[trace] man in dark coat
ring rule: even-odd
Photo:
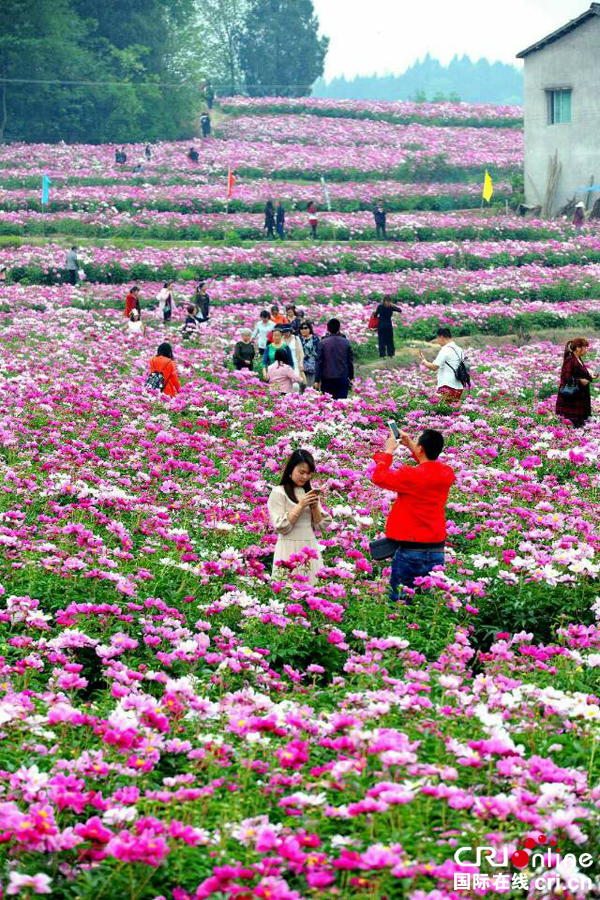
[[[343,399],[347,398],[354,376],[353,355],[350,343],[344,335],[340,334],[340,321],[334,317],[327,324],[328,333],[321,341],[317,355],[315,371],[315,389],[321,389],[323,393],[329,394],[335,399]]]
[[[401,312],[400,308],[393,305],[391,295],[385,295],[383,299],[383,303],[378,305],[375,314],[378,320],[378,337],[379,357],[383,359],[386,355],[392,358],[395,354],[395,350],[392,319],[394,312]]]
[[[276,211],[276,229],[278,237],[282,240],[286,239],[285,238],[285,209],[280,199],[277,204]]]
[[[386,228],[386,212],[384,204],[382,200],[379,200],[373,213],[375,222],[377,239],[383,238],[384,240],[387,239]]]

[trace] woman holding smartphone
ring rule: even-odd
[[[320,502],[320,491],[313,489],[309,480],[316,470],[314,458],[308,451],[300,449],[293,452],[285,465],[280,484],[272,490],[268,503],[269,516],[273,527],[278,536],[274,557],[272,576],[276,580],[282,578],[285,569],[276,564],[281,560],[288,561],[290,557],[308,547],[317,551],[317,559],[311,559],[304,567],[294,570],[309,576],[309,584],[316,584],[316,574],[323,565],[320,547],[314,530],[331,524],[331,516],[322,509]]]

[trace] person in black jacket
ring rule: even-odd
[[[286,239],[285,238],[285,209],[280,199],[277,204],[276,211],[276,229],[278,237],[282,240]]]
[[[401,312],[400,308],[392,305],[392,299],[390,295],[384,295],[382,303],[378,305],[374,315],[378,318],[378,325],[377,332],[378,336],[379,354],[379,358],[392,357],[395,355],[395,351],[392,318],[394,312]]]
[[[350,343],[344,335],[340,334],[341,325],[339,319],[333,318],[327,324],[328,334],[321,340],[316,359],[314,388],[330,395],[335,399],[343,399],[347,398],[354,376],[353,355]]]
[[[384,202],[379,200],[373,212],[375,222],[377,239],[383,238],[384,240],[387,239],[386,226],[386,212]]]
[[[200,281],[193,296],[193,300],[197,313],[201,313],[202,318],[198,321],[203,322],[208,321],[209,317],[210,301],[210,297],[206,290],[205,283],[206,282]]]
[[[252,371],[256,352],[254,345],[251,341],[251,332],[248,328],[241,331],[241,339],[236,344],[234,349],[233,358],[234,366],[237,371],[244,369]]]
[[[264,228],[268,238],[274,238],[275,218],[275,209],[272,201],[268,200],[265,207],[265,219]]]
[[[203,138],[208,138],[211,133],[211,121],[209,113],[203,113],[200,119],[201,125],[201,129]]]

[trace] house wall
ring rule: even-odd
[[[555,214],[574,195],[576,188],[587,185],[591,176],[595,176],[595,183],[600,185],[600,17],[595,16],[550,45],[525,57],[524,78],[525,159],[525,187],[527,204],[542,205],[546,193],[549,159],[557,151],[562,170],[551,214]],[[572,88],[572,112],[570,124],[548,124],[547,89]],[[579,195],[577,199],[585,201],[585,195]]]

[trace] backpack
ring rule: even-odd
[[[465,357],[460,355],[457,351],[452,348],[459,359],[459,363],[456,369],[455,369],[448,363],[456,378],[463,386],[466,389],[471,386],[470,367]]]
[[[155,371],[151,372],[146,381],[145,385],[150,389],[163,391],[165,384],[164,376],[162,372]]]

